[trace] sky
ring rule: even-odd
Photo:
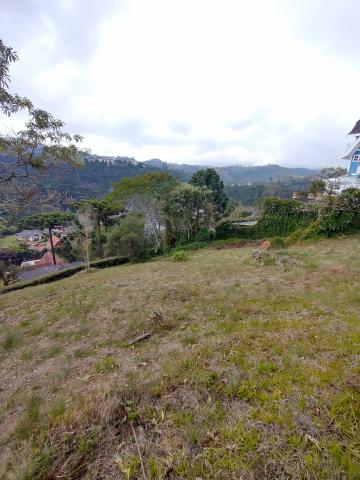
[[[274,163],[286,166],[317,167],[345,165],[340,159],[348,142],[346,134],[360,117],[360,57],[358,53],[360,42],[360,0],[32,0],[0,0],[1,40],[18,51],[19,61],[11,67],[11,91],[29,97],[36,106],[46,109],[66,122],[66,129],[71,133],[80,133],[84,138],[82,146],[99,155],[129,156],[141,161],[156,158],[171,162],[210,165],[258,165]],[[11,122],[1,117],[0,130],[18,127],[20,120],[12,116]]]

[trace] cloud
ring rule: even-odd
[[[332,58],[336,57],[337,61],[354,64],[359,68],[358,51],[358,47],[360,43],[360,31],[359,27],[360,9],[360,3],[356,0],[333,0],[326,2],[323,0],[304,0],[291,2],[284,0],[283,5],[289,25],[293,32],[298,37],[298,41],[309,43],[315,48],[321,49],[326,53],[330,54]]]
[[[3,41],[19,50],[20,60],[11,70],[14,89],[66,121],[68,130],[84,135],[84,145],[99,154],[130,155],[142,160],[155,157],[170,161],[192,163],[249,164],[277,163],[306,166],[336,164],[346,142],[345,135],[360,114],[356,101],[360,76],[355,50],[360,40],[360,32],[356,24],[360,11],[360,4],[352,0],[327,2],[323,0],[254,0],[250,2],[243,0],[172,0],[105,0],[101,2],[62,0],[1,0]]]

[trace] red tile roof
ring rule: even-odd
[[[61,239],[55,235],[52,235],[52,239],[54,247],[59,246],[60,242],[61,244]],[[48,242],[48,246],[49,250],[51,248],[50,241]]]

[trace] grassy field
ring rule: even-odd
[[[360,237],[324,241],[275,252],[263,261],[251,258],[251,248],[204,249],[190,255],[189,261],[176,263],[170,258],[160,258],[145,264],[128,265],[89,273],[80,273],[69,279],[0,296],[0,357],[1,367],[0,400],[0,478],[32,480],[49,479],[277,479],[360,479]],[[128,346],[132,339],[147,332],[152,334],[147,340]]]
[[[8,236],[0,238],[0,249],[2,248],[6,248],[11,249],[17,251],[21,250],[22,246],[21,242],[17,239],[15,235],[10,235],[12,236]]]

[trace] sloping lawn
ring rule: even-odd
[[[274,252],[263,261],[251,258],[251,248],[207,249],[193,253],[188,261],[176,263],[170,258],[160,258],[145,264],[125,265],[91,273],[81,273],[53,284],[34,287],[0,296],[0,360],[1,364],[0,413],[0,479],[139,479],[165,479],[360,479],[360,237],[325,241]],[[129,342],[145,333],[152,333],[148,339],[129,346]]]
[[[12,235],[4,237],[0,237],[0,249],[4,248],[5,249],[10,249],[16,251],[18,251],[22,249],[22,243],[17,239],[15,235]]]

